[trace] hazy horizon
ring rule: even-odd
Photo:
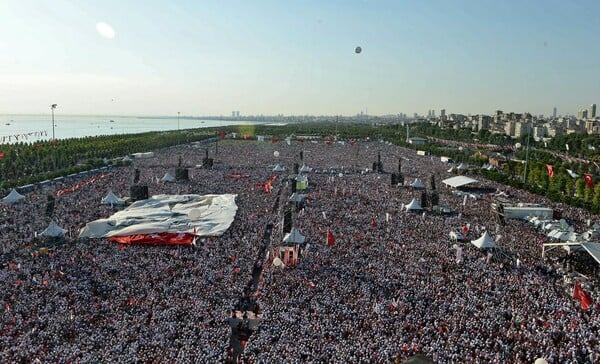
[[[177,116],[230,116],[233,110],[241,115],[356,115],[362,111],[371,115],[409,114],[427,115],[427,111],[467,114],[490,114],[498,110],[550,115],[555,106],[559,115],[572,115],[593,103],[600,104],[600,49],[596,40],[600,30],[600,2],[587,0],[574,2],[548,1],[432,1],[403,4],[392,1],[349,0],[288,2],[274,1],[245,2],[173,1],[60,1],[4,0],[0,6],[0,114],[50,114],[50,104],[58,104],[57,114],[76,115]],[[363,48],[360,54],[354,53],[357,46]]]

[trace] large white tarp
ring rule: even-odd
[[[199,236],[218,236],[225,232],[233,221],[237,211],[234,194],[212,195],[190,195],[158,195],[146,200],[136,201],[125,209],[114,214],[106,219],[101,219],[90,222],[80,231],[79,237],[102,238],[116,236],[126,236],[142,234],[163,233],[187,233]]]

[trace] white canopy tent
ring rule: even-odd
[[[277,164],[273,169],[272,171],[277,172],[281,172],[285,171],[285,168],[283,167],[279,164]]]
[[[425,187],[425,186],[421,180],[422,179],[416,178],[414,182],[410,185],[414,188],[417,189],[424,189]]]
[[[19,193],[13,188],[9,194],[5,197],[2,199],[3,203],[8,204],[12,204],[20,201],[24,199],[25,197]]]
[[[297,229],[293,227],[290,232],[285,235],[283,239],[283,242],[291,245],[298,244],[303,244],[305,241],[305,236],[302,235]]]
[[[476,247],[481,249],[486,248],[498,248],[498,246],[490,236],[486,230],[481,237],[475,240],[472,240],[471,243],[476,246]]]
[[[60,238],[64,237],[67,230],[64,229],[60,227],[53,221],[51,221],[49,225],[41,234],[43,237],[56,238]]]
[[[419,202],[417,202],[416,198],[413,198],[410,203],[405,206],[405,209],[408,211],[417,211],[422,210],[422,208]]]
[[[472,178],[465,176],[455,176],[457,177],[453,177],[443,180],[442,183],[453,188],[461,187],[467,185],[475,183],[479,182],[478,181]]]
[[[457,169],[461,171],[467,170],[468,168],[468,166],[463,163],[460,163],[458,167],[457,165]]]
[[[108,194],[101,200],[101,204],[110,205],[122,205],[126,202],[124,200],[116,196],[112,191],[113,190],[109,190]]]
[[[303,164],[299,170],[300,173],[305,173],[313,171],[311,170],[313,169],[307,166],[308,165]]]
[[[175,180],[175,178],[167,172],[161,179],[160,181],[163,182],[174,182]]]

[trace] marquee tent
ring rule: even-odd
[[[455,188],[460,187],[474,183],[477,183],[478,181],[472,178],[465,176],[455,176],[457,177],[452,177],[444,180],[441,182],[448,186]]]
[[[108,194],[101,200],[101,204],[110,205],[121,205],[125,203],[126,202],[122,199],[116,196],[112,191],[113,190],[109,190]]]
[[[13,188],[9,194],[5,197],[2,199],[3,203],[8,204],[12,204],[20,201],[25,198],[24,196],[19,193]]]
[[[53,221],[49,224],[49,226],[40,234],[44,237],[55,238],[60,238],[64,237],[67,230],[64,229],[60,227]]]
[[[471,243],[477,247],[481,249],[486,248],[498,248],[498,246],[494,241],[489,235],[487,231],[485,231],[481,237],[475,240],[472,240]]]
[[[281,172],[285,171],[285,168],[278,164],[273,168],[274,173],[275,172]]]
[[[415,199],[414,197],[411,202],[407,205],[405,207],[407,211],[413,211],[422,210],[422,208],[418,201],[417,203],[416,197]]]
[[[143,244],[173,244],[188,245],[192,244],[196,236],[219,236],[227,230],[233,221],[237,210],[234,194],[212,195],[158,195],[145,200],[137,201],[106,219],[100,219],[88,223],[80,231],[79,237],[96,238],[107,238],[111,241],[128,244],[138,243]]]
[[[417,189],[424,189],[425,187],[422,181],[418,178],[416,178],[414,182],[410,185],[414,188]]]
[[[174,182],[175,180],[175,178],[167,172],[166,172],[164,176],[162,177],[160,181],[163,182]]]
[[[300,174],[301,173],[311,172],[312,170],[313,169],[307,166],[308,165],[303,164],[299,170]]]
[[[303,244],[305,241],[305,236],[302,235],[296,228],[292,228],[290,232],[286,234],[284,238],[283,237],[283,242],[289,244],[293,245],[296,244]]]

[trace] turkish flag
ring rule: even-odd
[[[0,152],[0,159],[2,159],[6,156],[5,155],[3,152]]]
[[[377,223],[375,219],[372,219],[371,224],[372,227],[377,227]]]
[[[593,300],[589,294],[581,288],[581,283],[577,282],[576,281],[573,293],[573,298],[577,299],[581,302],[583,310],[588,308],[592,305],[593,301]]]
[[[549,178],[555,177],[554,176],[553,166],[548,164],[547,167],[548,174]]]
[[[332,232],[328,229],[327,232],[327,243],[329,246],[333,246],[335,243],[335,237]]]
[[[584,177],[585,183],[588,188],[594,188],[594,184],[593,179],[591,174],[587,173],[583,175],[585,176]]]

